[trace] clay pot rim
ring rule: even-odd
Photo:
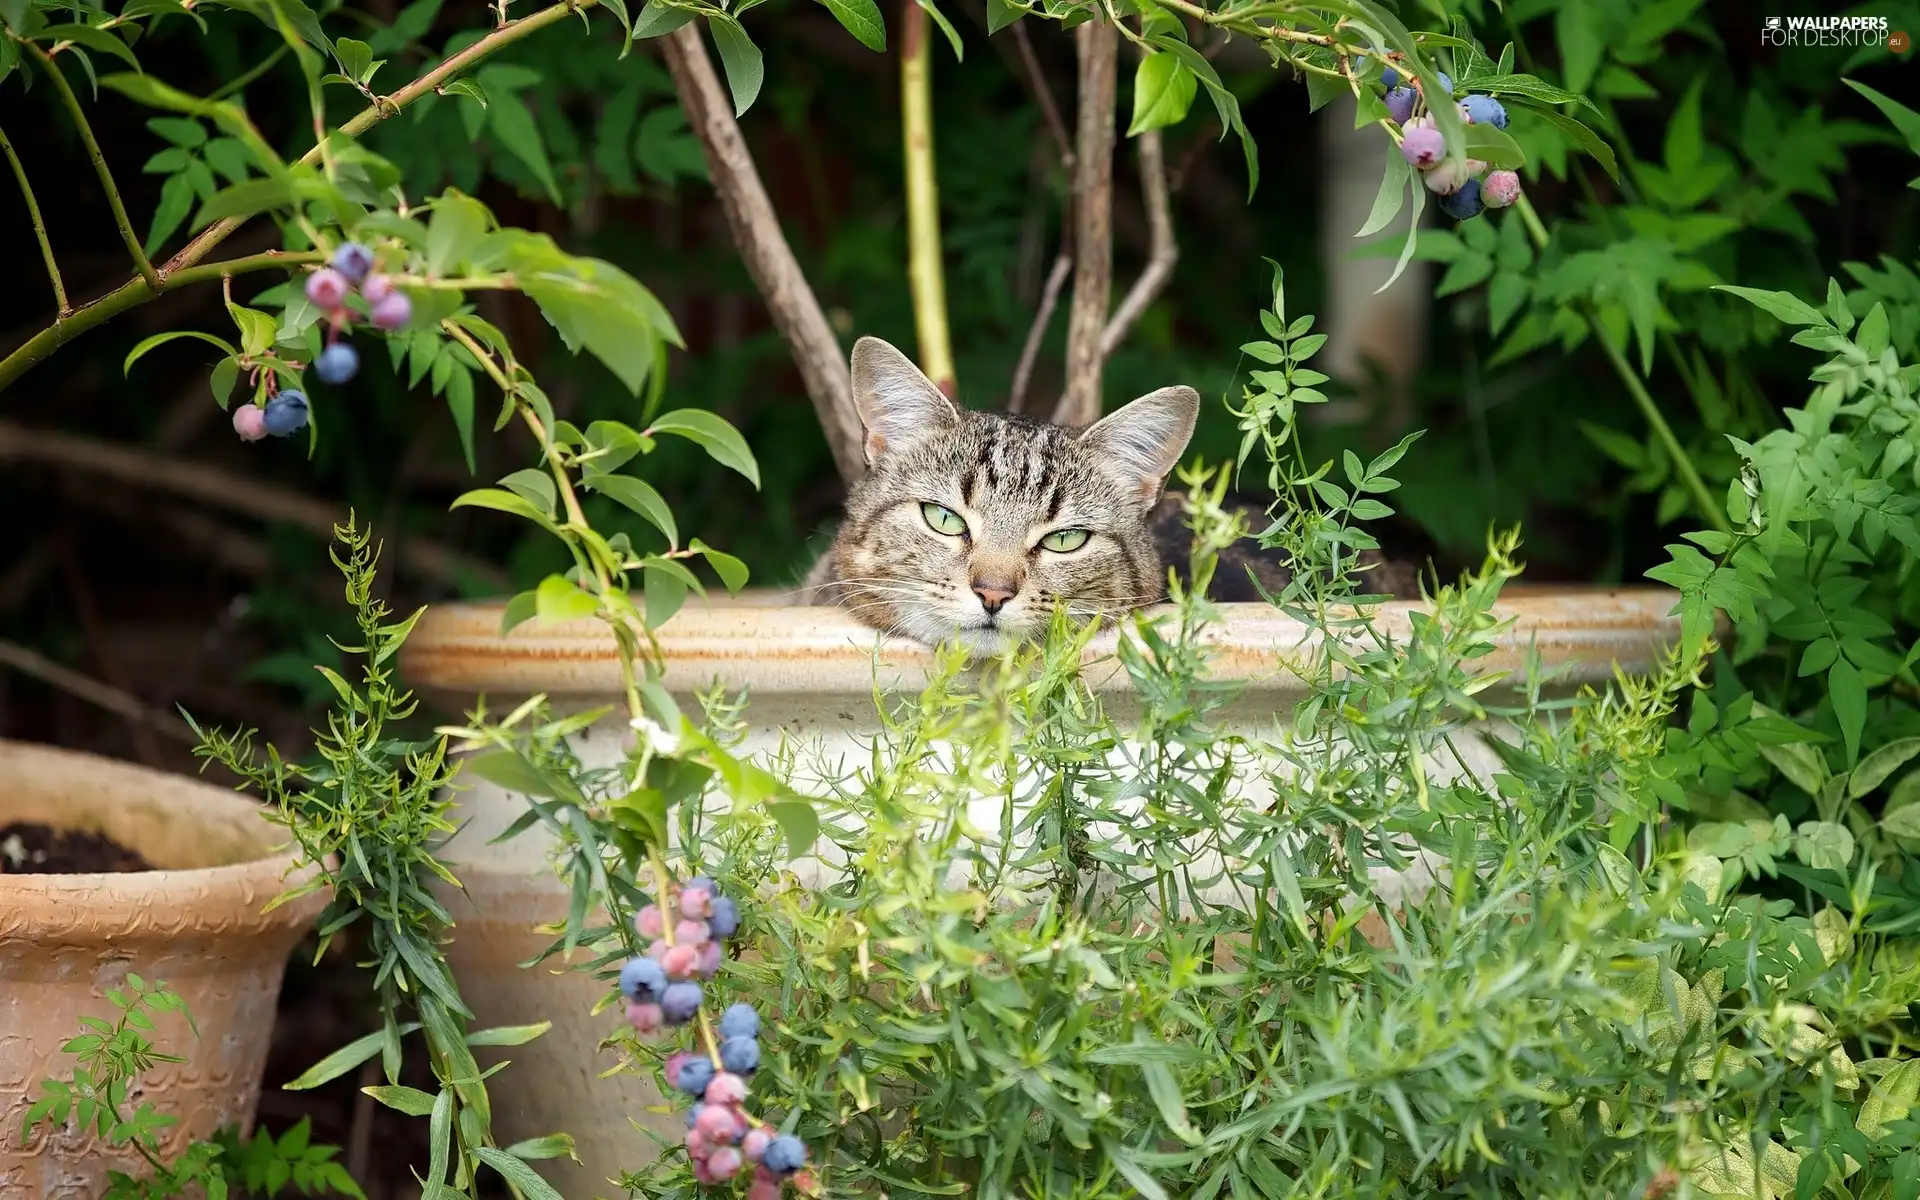
[[[221,933],[242,935],[309,923],[326,901],[325,892],[314,892],[262,913],[268,901],[319,873],[313,864],[296,870],[292,854],[271,849],[283,839],[253,801],[197,779],[57,747],[0,738],[0,782],[13,785],[22,769],[90,781],[120,789],[137,789],[164,799],[169,819],[225,826],[226,834],[247,836],[259,847],[259,855],[213,866],[64,874],[0,874],[0,932],[72,944],[95,944],[178,923],[185,911],[222,914]],[[129,841],[113,830],[106,830],[117,841]],[[0,803],[0,820],[8,815]]]
[[[656,633],[667,660],[666,685],[687,694],[719,680],[755,695],[871,696],[874,690],[918,690],[934,657],[927,647],[881,636],[836,607],[792,605],[792,593],[768,589],[692,602]],[[503,637],[498,631],[504,600],[433,604],[415,626],[401,654],[401,673],[411,684],[448,698],[482,694],[617,698],[620,678],[614,643],[603,625],[591,618],[542,625],[531,620]],[[1569,683],[1599,683],[1611,679],[1615,664],[1628,671],[1648,670],[1679,635],[1678,592],[1664,587],[1513,586],[1507,588],[1494,614],[1513,623],[1498,636],[1498,651],[1477,663],[1485,669],[1520,671],[1531,648],[1544,666]],[[1308,640],[1314,631],[1264,603],[1218,605],[1222,620],[1211,633],[1213,678],[1241,683],[1253,692],[1295,693],[1301,686],[1279,668],[1279,652]],[[1380,606],[1379,621],[1388,629],[1404,631],[1427,603],[1402,600]],[[1125,674],[1115,665],[1088,680],[1099,690],[1127,689]],[[1116,633],[1099,634],[1089,648],[1089,659],[1111,659]]]

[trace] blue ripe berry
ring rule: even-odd
[[[1383,67],[1381,82],[1385,88],[1390,89],[1398,87],[1401,81],[1401,77],[1396,69],[1390,65]]]
[[[375,259],[371,250],[358,242],[349,242],[341,245],[331,259],[331,266],[355,285],[360,283],[372,269]]]
[[[353,379],[359,369],[359,356],[352,346],[343,342],[338,342],[324,348],[314,364],[315,373],[323,381],[331,385],[342,385]]]
[[[757,1070],[760,1059],[760,1045],[754,1038],[743,1036],[730,1036],[720,1044],[720,1055],[724,1068],[733,1074],[745,1076]]]
[[[662,992],[660,1002],[666,1021],[671,1024],[682,1024],[691,1019],[698,1010],[703,998],[703,992],[700,984],[689,979],[667,985]]]
[[[693,1128],[698,1120],[699,1115],[706,1107],[705,1102],[696,1102],[687,1111],[685,1120],[688,1128]]]
[[[715,1070],[710,1060],[700,1056],[685,1063],[680,1068],[677,1079],[677,1086],[679,1090],[696,1098],[702,1096],[713,1078]]]
[[[777,1175],[791,1175],[805,1165],[806,1151],[804,1143],[793,1134],[782,1134],[772,1139],[764,1152],[762,1163],[769,1171]]]
[[[1385,94],[1385,104],[1390,116],[1396,124],[1404,125],[1411,117],[1417,102],[1417,94],[1413,89],[1405,87],[1395,87]]]
[[[1444,72],[1436,72],[1436,78],[1443,92],[1450,96],[1453,90],[1453,83],[1450,77]]]
[[[738,930],[740,918],[737,904],[731,897],[716,896],[711,903],[711,908],[707,921],[710,932],[713,936],[723,939],[731,937]]]
[[[309,419],[308,402],[302,392],[290,390],[280,392],[269,401],[264,410],[264,425],[267,433],[276,437],[288,437],[307,426]]]
[[[1480,214],[1485,206],[1481,195],[1482,185],[1481,180],[1469,178],[1457,191],[1439,198],[1437,203],[1442,212],[1455,219],[1464,221]]]
[[[719,1026],[722,1036],[726,1038],[755,1038],[759,1032],[760,1022],[755,1010],[750,1004],[737,1003],[728,1007],[722,1015]]]
[[[645,956],[630,959],[623,967],[620,977],[620,990],[630,1001],[658,1003],[669,982],[659,962]]]
[[[1482,95],[1469,95],[1460,102],[1461,115],[1471,124],[1491,126],[1503,130],[1508,126],[1509,116],[1503,105],[1494,97]]]

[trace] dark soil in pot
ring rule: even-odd
[[[142,872],[154,869],[140,854],[97,832],[81,830],[60,830],[37,822],[16,822],[0,827],[0,874],[73,874]]]

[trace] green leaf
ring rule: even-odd
[[[659,37],[673,32],[696,19],[698,13],[692,10],[674,6],[662,0],[649,0],[633,24],[632,37],[637,40]]]
[[[1026,10],[1017,6],[1009,0],[987,0],[987,24],[989,36],[1014,23],[1026,14]]]
[[[756,99],[764,81],[764,67],[761,52],[748,36],[739,22],[729,15],[709,14],[708,27],[722,62],[735,106],[735,117],[743,115]]]
[[[498,750],[465,758],[461,769],[511,792],[531,796],[558,798],[566,797],[572,790],[570,786],[563,786],[516,751]]]
[[[291,183],[284,179],[251,179],[222,189],[202,205],[194,219],[194,228],[201,228],[226,217],[252,215],[273,209],[290,207],[295,200]]]
[[[436,1097],[418,1089],[400,1085],[371,1085],[360,1090],[386,1106],[411,1116],[431,1115],[436,1102]]]
[[[1920,1100],[1920,1059],[1908,1059],[1897,1064],[1872,1085],[1868,1098],[1861,1104],[1856,1122],[1857,1131],[1871,1139],[1879,1139],[1890,1125],[1905,1119]]]
[[[486,508],[522,516],[544,527],[552,527],[548,517],[525,498],[503,489],[493,488],[471,490],[457,498],[451,503],[450,508],[471,507]]]
[[[34,35],[32,41],[43,42],[70,41],[77,45],[114,56],[138,71],[143,69],[126,42],[111,31],[82,24],[71,23],[48,27]]]
[[[1118,1142],[1110,1137],[1102,1136],[1102,1148],[1108,1159],[1140,1196],[1144,1200],[1169,1200],[1166,1191],[1138,1162],[1123,1150]]]
[[[884,53],[887,48],[886,32],[882,15],[874,0],[821,0],[822,4],[829,10],[844,28],[870,50]]]
[[[1824,326],[1829,323],[1818,310],[1786,292],[1761,290],[1731,285],[1715,284],[1712,289],[1735,295],[1747,300],[1784,323],[1791,325],[1807,325]]]
[[[526,468],[510,474],[499,481],[502,486],[534,504],[543,512],[551,516],[557,501],[556,489],[552,478],[547,472],[532,468]]]
[[[521,1160],[539,1160],[566,1157],[578,1162],[573,1137],[564,1133],[558,1133],[521,1141],[505,1147],[507,1153]]]
[[[335,40],[333,48],[335,57],[347,79],[356,83],[364,83],[370,78],[375,68],[373,52],[370,45],[356,39],[343,37]]]
[[[1857,757],[1860,738],[1864,727],[1867,705],[1867,690],[1859,671],[1847,659],[1843,658],[1835,662],[1828,674],[1829,692],[1835,715],[1841,729],[1849,761]]]
[[[238,353],[232,345],[219,337],[195,330],[176,330],[156,334],[144,339],[130,351],[123,365],[123,374],[130,375],[131,368],[135,362],[151,350],[165,343],[184,338],[191,338],[205,342],[218,348],[230,358]]]
[[[790,858],[801,858],[812,852],[819,836],[819,820],[812,805],[802,800],[791,799],[766,802],[765,809],[779,826],[786,841]]]
[[[562,1196],[522,1160],[504,1151],[488,1146],[474,1146],[471,1152],[513,1185],[526,1200],[565,1200]]]
[[[1132,118],[1127,133],[1130,138],[1146,131],[1176,124],[1187,116],[1198,89],[1197,76],[1171,53],[1149,53],[1139,61],[1134,82]]]
[[[469,1046],[516,1046],[528,1043],[550,1031],[552,1024],[549,1020],[535,1024],[497,1027],[472,1032],[466,1035],[466,1041]]]
[[[353,1070],[379,1054],[385,1034],[383,1029],[355,1040],[329,1054],[294,1080],[282,1086],[287,1090],[306,1090],[321,1086]],[[412,1024],[403,1027],[403,1033],[415,1030],[419,1026]]]
[[[1400,212],[1404,205],[1408,186],[1413,169],[1396,146],[1389,142],[1380,187],[1365,223],[1354,235],[1357,239],[1368,237],[1386,228]]]
[[[510,598],[504,607],[499,633],[503,637],[512,630],[535,616],[537,609],[537,591],[529,589],[516,594]]]
[[[1851,79],[1845,79],[1844,83],[1874,104],[1889,120],[1906,140],[1909,147],[1915,154],[1920,154],[1920,113],[1880,93],[1874,89]]]
[[[702,554],[730,593],[737,593],[746,585],[749,575],[747,566],[738,558],[711,548],[696,538],[690,543],[690,548]]]
[[[689,439],[702,446],[715,461],[740,473],[758,489],[761,485],[757,463],[742,437],[728,422],[711,412],[697,409],[679,409],[662,415],[653,421],[649,433],[672,433]]]
[[[1920,841],[1920,803],[1914,803],[1889,812],[1880,820],[1880,828],[1887,834],[1899,838]]]
[[[1850,799],[1858,799],[1872,792],[1894,772],[1920,752],[1920,737],[1910,737],[1891,742],[1876,749],[1861,759],[1849,777],[1848,794]]]
[[[513,264],[523,293],[532,298],[572,352],[587,349],[602,361],[637,396],[657,363],[657,349],[662,339],[677,342],[679,334],[655,296],[622,270],[600,260],[543,254],[522,256],[528,261]]]
[[[430,275],[443,275],[466,261],[488,232],[491,217],[485,206],[474,199],[451,189],[434,201],[428,230],[426,250],[427,270]]]
[[[677,563],[649,560],[643,566],[643,592],[645,621],[649,628],[656,629],[666,624],[684,605],[690,589],[686,580],[669,568],[678,567]]]
[[[1801,824],[1798,829],[1798,837],[1794,849],[1801,861],[1817,870],[1845,871],[1851,862],[1855,848],[1853,834],[1844,826],[1833,822],[1815,821]]]
[[[1182,1093],[1170,1067],[1164,1062],[1150,1061],[1142,1064],[1141,1069],[1148,1085],[1149,1093],[1169,1131],[1189,1145],[1199,1145],[1203,1139],[1191,1124]]]
[[[1475,124],[1466,126],[1463,142],[1464,151],[1468,157],[1485,161],[1491,169],[1504,169],[1517,170],[1525,165],[1525,156],[1518,143],[1507,133],[1490,125]]]
[[[486,110],[490,128],[501,143],[527,166],[555,206],[563,202],[542,137],[530,109],[513,91],[503,88],[490,89],[491,100]],[[487,82],[484,71],[482,81]]]
[[[585,478],[585,486],[591,490],[606,496],[636,513],[658,528],[673,548],[678,546],[677,523],[666,501],[652,485],[640,479],[621,475],[593,475]]]
[[[547,576],[536,588],[536,614],[541,621],[549,622],[579,619],[593,616],[599,609],[599,599],[558,574]]]
[[[1595,160],[1617,184],[1620,180],[1617,158],[1611,147],[1590,128],[1578,120],[1551,109],[1540,108],[1526,110],[1530,116],[1546,121],[1566,136],[1579,148]]]

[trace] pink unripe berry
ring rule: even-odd
[[[1447,159],[1427,170],[1423,176],[1423,182],[1428,190],[1440,195],[1450,195],[1459,190],[1469,177],[1467,164],[1461,160]]]
[[[1490,173],[1483,182],[1481,196],[1484,204],[1490,208],[1502,208],[1512,205],[1521,194],[1521,183],[1516,172],[1509,170],[1498,170]]]
[[[680,1071],[683,1065],[701,1056],[686,1052],[679,1052],[670,1056],[666,1061],[663,1069],[669,1086],[678,1088]]]
[[[690,978],[698,961],[698,950],[691,946],[683,944],[673,946],[665,952],[660,961],[662,967],[670,978],[680,980]]]
[[[749,1131],[742,1140],[741,1148],[747,1160],[759,1162],[771,1140],[771,1136],[764,1128],[756,1128]]]
[[[710,938],[710,928],[704,920],[680,920],[674,929],[677,942],[696,947],[706,944]]]
[[[723,949],[719,941],[709,941],[699,949],[699,955],[695,970],[700,977],[710,979],[717,974],[723,958]]]
[[[649,944],[646,954],[657,962],[663,961],[665,955],[669,947],[663,938],[656,938]]]
[[[1421,126],[1408,128],[1402,142],[1401,151],[1406,161],[1417,168],[1424,170],[1431,168],[1444,159],[1446,152],[1445,140],[1438,130]]]
[[[650,1033],[658,1029],[663,1023],[663,1014],[659,1005],[652,1003],[637,1003],[628,1005],[626,1016],[632,1027],[640,1033]]]
[[[650,904],[641,909],[635,916],[635,926],[638,933],[642,936],[650,938],[658,938],[664,933],[664,919],[658,906]]]
[[[709,915],[711,908],[712,894],[705,888],[688,887],[679,894],[678,907],[681,916],[689,918],[702,919]]]
[[[383,274],[371,274],[361,284],[361,294],[369,305],[377,304],[393,293],[394,287],[390,278]]]
[[[407,324],[412,315],[410,300],[403,292],[393,291],[371,306],[371,319],[376,328],[389,331],[398,330]]]
[[[781,1185],[778,1179],[771,1176],[762,1169],[757,1173],[747,1193],[747,1200],[779,1200],[781,1193]]]
[[[350,285],[344,276],[328,266],[316,271],[308,277],[305,287],[306,294],[310,301],[323,310],[332,312],[341,306],[350,289]]]
[[[700,1112],[694,1128],[710,1142],[716,1144],[729,1144],[737,1139],[739,1132],[737,1120],[727,1106],[711,1103]]]
[[[742,1165],[742,1155],[738,1149],[728,1146],[714,1150],[707,1161],[707,1168],[710,1175],[718,1182],[730,1179],[737,1174]]]
[[[741,1103],[746,1097],[748,1091],[746,1083],[740,1076],[727,1072],[720,1072],[715,1075],[705,1091],[703,1098],[707,1103],[717,1105],[729,1105]]]
[[[251,442],[260,440],[267,436],[264,409],[251,403],[244,403],[235,408],[232,415],[232,422],[234,430],[243,441]]]
[[[811,1170],[803,1168],[791,1177],[796,1191],[806,1195],[813,1195],[817,1193],[817,1179]]]

